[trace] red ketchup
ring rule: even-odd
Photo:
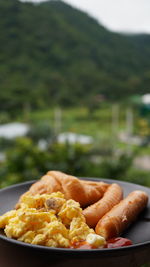
[[[132,242],[128,239],[120,237],[116,237],[118,238],[113,238],[107,241],[107,244],[103,247],[106,248],[116,248],[121,247],[128,246],[132,245]],[[78,241],[80,242],[75,242],[71,244],[70,248],[77,249],[95,249],[97,248],[91,245],[85,241]]]
[[[94,249],[94,247],[85,241],[78,241],[80,242],[76,242],[72,243],[72,244],[70,248],[79,249]]]
[[[116,248],[121,247],[128,246],[132,245],[132,241],[128,239],[120,237],[116,237],[118,238],[113,238],[107,241],[107,243],[105,247],[106,248]]]

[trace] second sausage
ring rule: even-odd
[[[108,211],[112,209],[112,207],[119,203],[122,199],[123,197],[123,193],[122,189],[119,185],[114,183],[108,188],[103,197],[103,198],[98,201],[92,205],[83,210],[83,215],[85,216],[86,220],[86,222],[89,226],[94,228],[98,222]]]

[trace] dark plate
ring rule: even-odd
[[[149,259],[150,247],[150,199],[147,207],[144,211],[139,217],[137,221],[129,228],[127,230],[122,236],[131,239],[134,245],[127,247],[112,249],[86,250],[79,250],[56,248],[52,248],[41,246],[28,244],[21,242],[8,238],[4,234],[1,229],[0,236],[0,258],[4,257],[3,261],[7,259],[4,258],[5,252],[11,256],[13,252],[18,253],[21,257],[21,253],[26,254],[30,257],[30,260],[28,260],[28,267],[29,263],[34,258],[39,262],[34,265],[35,261],[32,262],[32,267],[36,266],[36,267],[40,266],[40,259],[38,259],[38,252],[40,252],[41,261],[43,264],[43,258],[45,261],[45,254],[47,259],[51,254],[51,260],[53,263],[52,265],[47,265],[47,261],[44,262],[45,266],[43,267],[50,266],[74,266],[73,263],[75,261],[68,265],[64,259],[69,259],[71,254],[72,259],[77,257],[83,260],[88,258],[96,260],[95,264],[96,263],[102,263],[105,257],[105,262],[109,260],[107,258],[109,254],[109,259],[110,261],[112,257],[115,261],[119,257],[125,257],[125,259],[128,254],[128,259],[133,257],[131,266],[134,266],[134,261],[138,260],[139,253],[141,253],[140,257],[144,260],[140,263],[145,263]],[[28,190],[31,185],[34,181],[15,185],[1,190],[0,191],[0,216],[7,211],[13,209],[20,196],[26,191]],[[81,178],[86,180],[103,181],[107,183],[111,183],[115,182],[121,185],[124,191],[124,196],[128,195],[131,191],[138,190],[142,190],[146,192],[150,195],[150,188],[145,187],[135,184],[112,180],[107,179],[85,178]],[[65,265],[61,261],[61,265],[57,262],[62,256]],[[13,266],[13,262],[9,265],[5,261],[5,267],[9,266]],[[123,262],[119,265],[119,261],[117,266],[123,266]],[[54,264],[53,260],[55,259],[55,255],[57,259]],[[89,260],[85,263],[88,267]],[[126,262],[130,267],[130,262]],[[111,261],[111,266],[113,266],[113,261]],[[32,259],[30,256],[32,250]],[[9,262],[9,259],[6,260]],[[16,263],[19,264],[19,262]]]

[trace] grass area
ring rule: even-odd
[[[113,143],[114,149],[129,150],[137,153],[141,155],[150,154],[150,146],[145,146],[129,145],[122,142],[117,138],[118,132],[127,130],[126,115],[128,108],[126,107],[117,106],[117,110],[116,118],[112,119],[114,116],[114,107],[109,104],[104,104],[92,114],[90,112],[87,108],[83,107],[71,108],[61,109],[61,127],[60,132],[72,132],[80,134],[90,135],[98,142],[108,141]],[[17,118],[18,121],[24,121],[36,123],[44,120],[48,122],[53,129],[55,126],[55,118],[56,108],[52,108],[38,111],[33,111],[26,116],[20,115]],[[133,132],[136,127],[138,118],[136,112],[134,112],[134,119]]]
[[[95,113],[91,115],[87,108],[70,108],[61,110],[61,130],[62,132],[71,131],[77,133],[83,134],[90,135],[94,137],[101,136],[108,136],[108,138],[111,134],[111,130],[112,126],[111,119],[112,115],[111,114],[111,106],[103,106],[102,108],[98,109]],[[56,109],[47,109],[49,110],[34,111],[29,114],[28,115],[28,121],[34,122],[46,120],[50,123],[53,128],[55,123],[55,121],[54,123]],[[17,117],[18,122],[19,120],[24,121],[25,119],[22,115]],[[120,123],[123,124],[123,121]]]
[[[136,154],[141,156],[150,154],[150,146],[129,145],[120,141],[117,136],[119,132],[123,131],[127,131],[127,123],[126,119],[129,109],[127,106],[117,105],[113,105],[106,103],[102,103],[100,108],[96,110],[92,113],[85,107],[79,107],[67,108],[61,109],[61,116],[60,125],[61,123],[60,132],[72,132],[80,134],[90,135],[95,139],[95,143],[108,143],[112,145],[114,150],[119,150],[133,152]],[[25,115],[21,114],[17,117],[17,121],[23,121],[36,123],[42,121],[46,121],[50,124],[51,128],[55,128],[55,116],[57,108],[50,108],[45,110],[33,111]],[[140,119],[138,115],[137,110],[132,110],[133,114],[133,132],[138,132],[137,128],[138,122]]]
[[[127,131],[127,124],[126,120],[127,112],[129,109],[128,107],[119,105],[112,105],[107,103],[103,103],[100,108],[96,110],[92,113],[85,107],[77,107],[61,109],[61,125],[60,132],[72,132],[80,134],[90,135],[94,138],[96,143],[107,142],[113,144],[113,148],[119,150],[134,152],[140,155],[149,155],[150,151],[150,146],[145,146],[129,145],[122,142],[117,138],[118,133],[122,131]],[[55,125],[56,108],[50,108],[45,110],[33,111],[27,115],[23,116],[23,114],[19,115],[17,118],[18,121],[24,121],[36,123],[44,120],[48,122],[53,129]],[[137,111],[134,110],[133,117],[134,117],[133,128],[133,132],[137,131],[137,126],[138,116]]]
[[[139,156],[150,155],[150,146],[142,146],[136,145],[132,144],[134,145],[129,145],[125,143],[121,142],[118,140],[116,143],[116,147],[117,149],[126,150],[130,150],[130,151],[135,153],[135,155]]]

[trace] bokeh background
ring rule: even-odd
[[[0,150],[0,188],[16,183],[40,178],[46,172],[51,169],[60,170],[76,176],[99,177],[117,179],[150,186],[150,20],[148,11],[150,7],[147,1],[101,0],[53,1],[38,1],[0,0]]]

